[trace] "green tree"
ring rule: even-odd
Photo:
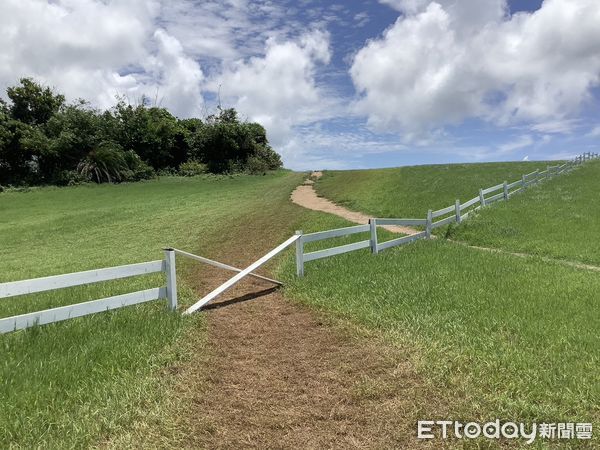
[[[29,125],[44,124],[63,106],[65,99],[63,95],[55,94],[51,88],[42,85],[29,78],[21,78],[19,86],[9,87],[7,90],[7,94],[12,103],[9,109],[12,118]]]
[[[32,137],[36,130],[31,126],[19,121],[13,119],[5,112],[0,112],[0,184],[12,184],[17,185],[35,183],[39,167],[34,154],[30,148],[22,145],[23,141]]]
[[[116,120],[116,126],[112,138],[124,148],[133,150],[145,161],[156,169],[160,169],[170,167],[175,168],[188,159],[186,139],[186,130],[170,112],[163,108],[127,105],[121,100],[114,109],[113,115]]]
[[[257,123],[240,122],[234,109],[224,109],[217,115],[209,116],[206,124],[191,134],[188,139],[190,150],[190,157],[207,164],[209,171],[216,173],[244,170],[250,160],[252,166],[249,171],[256,173],[281,167],[281,159],[269,146],[265,128]]]
[[[74,104],[64,107],[50,118],[42,128],[46,140],[40,139],[36,141],[23,143],[32,147],[33,152],[36,148],[39,156],[40,174],[46,182],[52,182],[65,171],[72,171],[76,169],[80,161],[104,142],[110,142],[110,137],[105,135],[101,124],[103,117],[99,112],[84,101],[80,101]]]

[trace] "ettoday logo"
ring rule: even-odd
[[[462,439],[474,439],[482,437],[489,439],[523,439],[527,444],[531,444],[537,439],[592,439],[592,423],[535,423],[527,424],[523,423],[507,422],[502,423],[498,418],[494,421],[485,423],[471,422],[464,423],[457,421],[444,420],[434,421],[426,420],[417,422],[417,439],[434,439],[438,438],[445,439],[451,438]]]

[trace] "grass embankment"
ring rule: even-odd
[[[454,231],[453,238],[471,244],[568,260],[596,265],[600,265],[600,204],[598,198],[600,191],[600,161],[593,161],[583,165],[572,173],[552,179],[540,185],[530,188],[526,194],[514,196],[508,203],[499,202],[492,207],[483,210],[471,220],[466,221]]]
[[[370,170],[332,171],[325,171],[323,177],[315,184],[318,193],[338,204],[376,217],[393,218],[425,218],[428,209],[436,210],[452,205],[459,199],[464,202],[477,196],[480,188],[486,188],[506,181],[510,182],[520,179],[522,175],[547,166],[546,162],[510,162],[504,163],[453,164],[445,165],[432,165]]]
[[[201,345],[203,330],[202,314],[186,317],[165,312],[165,302],[151,303],[0,336],[0,447],[82,447],[127,430],[132,422],[149,413],[162,400],[169,385],[169,377],[160,369],[186,357],[186,342],[193,333],[193,340]],[[302,179],[300,174],[281,172],[263,177],[243,176],[219,180],[170,178],[145,183],[37,189],[30,192],[0,194],[0,257],[2,261],[1,282],[159,259],[165,246],[174,246],[210,255],[241,230],[241,224],[258,212],[264,217],[276,217],[280,205],[286,205],[289,193]],[[7,299],[0,301],[1,317],[163,285],[165,280],[159,275]],[[183,282],[190,267],[179,261],[180,302],[186,304],[192,300],[191,290]],[[275,240],[290,230],[283,229],[268,237]]]
[[[292,277],[293,261],[289,259],[283,269],[288,278],[288,295],[319,308],[383,331],[392,342],[417,348],[423,357],[415,362],[430,382],[445,388],[452,418],[481,419],[594,422],[600,421],[600,339],[597,332],[600,326],[599,292],[600,282],[599,274],[542,260],[480,251],[443,240],[427,241],[385,251],[377,256],[361,251],[306,264],[306,278],[299,280]],[[424,204],[434,208],[446,206],[456,197],[470,199],[478,186],[487,186],[535,169],[540,165],[515,163],[511,170],[510,164],[447,167],[409,168],[413,178],[407,180],[405,169],[382,171],[337,172],[324,176],[317,189],[326,196],[337,191],[348,206],[380,216],[421,216]],[[535,230],[541,241],[544,228],[549,233],[544,245],[548,254],[567,254],[565,250],[582,251],[589,235],[596,235],[596,193],[598,166],[590,165],[571,175],[558,178],[511,200],[487,209],[470,225],[468,221],[456,233],[459,238],[468,232],[475,236],[488,217],[517,229]],[[564,218],[550,211],[561,204],[551,193],[553,189],[571,203],[573,221],[578,213],[581,218],[566,241],[559,238],[565,234]],[[544,224],[541,230],[530,224],[531,214],[525,214],[537,201],[540,205],[533,215]],[[429,174],[436,184],[417,182],[424,174]],[[489,225],[481,235],[489,239],[493,235],[493,226]],[[521,242],[535,239],[524,231]],[[456,187],[471,183],[471,187],[462,191]],[[516,206],[521,213],[509,211]]]

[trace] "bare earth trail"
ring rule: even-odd
[[[352,211],[336,204],[325,198],[318,196],[313,186],[313,181],[309,179],[305,183],[294,190],[291,197],[291,201],[305,208],[328,213],[333,214],[355,223],[362,224],[368,223],[370,217],[360,212]],[[391,226],[382,226],[386,229],[392,232],[400,233],[408,235],[412,235],[419,232],[411,227]],[[310,177],[317,179],[322,176],[322,172],[313,172]]]
[[[249,280],[205,312],[208,318],[208,345],[213,355],[207,362],[210,368],[204,392],[196,393],[189,412],[193,420],[184,447],[223,448],[305,448],[310,449],[333,448],[413,448],[416,444],[414,425],[423,401],[418,378],[404,353],[355,330],[331,323],[307,308],[292,303],[260,281]],[[262,290],[265,294],[251,300]]]

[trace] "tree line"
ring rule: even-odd
[[[145,98],[137,105],[131,105],[120,98],[110,110],[102,111],[81,100],[67,104],[64,96],[30,78],[23,78],[18,85],[6,89],[8,101],[0,100],[0,185],[69,185],[84,182],[110,182],[131,181],[152,178],[159,174],[197,175],[203,173],[234,173],[238,172],[261,173],[282,167],[280,156],[269,145],[265,128],[259,124],[240,120],[235,109],[218,109],[217,113],[204,118],[178,119],[165,108],[147,105]]]

